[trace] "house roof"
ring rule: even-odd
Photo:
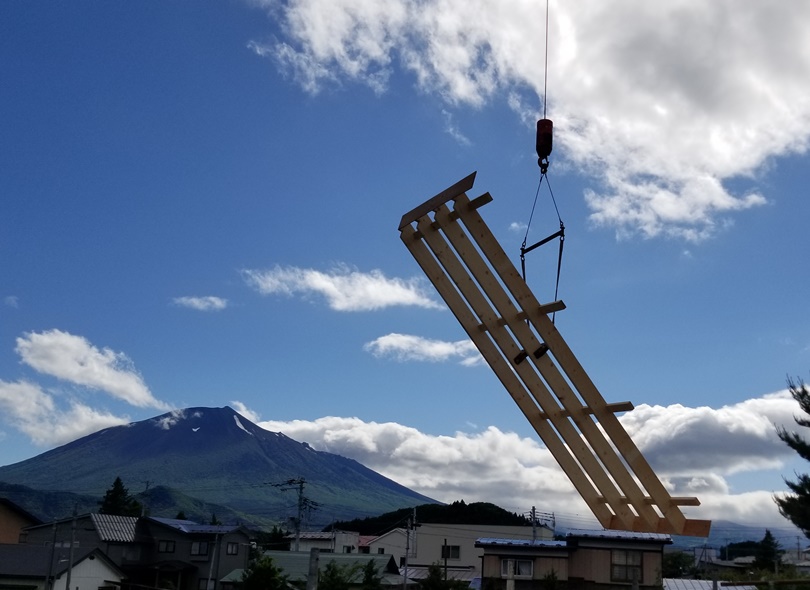
[[[553,548],[557,547],[562,548],[568,547],[566,541],[520,539],[494,538],[480,538],[476,540],[476,546],[482,546],[486,545],[493,546],[507,546],[532,547]]]
[[[6,498],[0,498],[0,505],[4,505],[10,510],[16,513],[33,524],[41,524],[42,520],[33,515],[20,506],[14,502]]]
[[[663,586],[664,590],[713,590],[714,581],[709,580],[677,579],[673,578],[663,578]],[[742,585],[738,586],[734,586],[734,590],[756,590],[756,586],[750,585]],[[718,581],[718,588],[720,584]]]
[[[671,536],[667,534],[606,529],[602,530],[571,529],[566,535],[567,538],[581,538],[645,541],[664,543],[672,543]]]
[[[456,580],[471,583],[479,575],[474,568],[458,568],[448,567],[446,571],[447,575],[447,579]],[[417,581],[426,579],[428,577],[430,568],[426,566],[409,566],[408,571],[408,579]],[[446,570],[442,567],[442,573]]]
[[[334,534],[331,532],[300,532],[298,536],[300,540],[331,540]],[[295,538],[295,534],[289,534],[284,537],[287,538]]]
[[[107,542],[125,542],[130,543],[135,541],[136,527],[138,521],[138,517],[123,516],[91,513],[90,518],[101,540]]]
[[[68,562],[66,558],[68,549],[52,551],[51,546],[19,544],[0,544],[0,577],[24,577],[39,578],[47,575],[49,568],[49,562],[53,559],[52,574],[58,576],[68,569]],[[100,550],[96,548],[74,548],[73,567],[88,558],[99,559],[103,561],[116,572],[121,574],[121,570]]]
[[[363,566],[372,560],[381,576],[393,574],[399,577],[400,583],[399,570],[391,554],[367,554],[319,553],[319,569],[323,570],[332,560],[339,566],[359,564]],[[309,572],[310,552],[280,551],[267,551],[262,554],[270,557],[276,566],[282,569],[284,574],[293,582],[306,580]],[[362,572],[357,572],[358,577],[362,577]]]
[[[154,517],[148,517],[149,520],[165,526],[173,528],[185,533],[221,534],[230,533],[239,530],[245,531],[244,527],[240,525],[206,525],[187,520],[174,519]]]

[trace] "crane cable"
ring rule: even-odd
[[[546,0],[545,33],[544,87],[543,92],[543,118],[537,122],[536,150],[538,155],[538,163],[541,173],[525,234],[520,250],[520,256],[522,275],[525,282],[526,277],[525,254],[559,237],[559,247],[554,297],[555,302],[558,296],[565,232],[565,227],[560,215],[559,210],[547,174],[549,163],[548,157],[552,150],[552,140],[553,124],[551,120],[547,119],[547,111],[548,45],[549,9],[549,0]],[[544,179],[548,188],[558,219],[560,228],[558,231],[528,247],[526,245],[540,190]],[[555,319],[556,311],[552,316],[552,323]]]

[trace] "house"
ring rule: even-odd
[[[124,586],[172,587],[178,590],[215,590],[219,586],[218,581],[234,570],[246,568],[249,557],[251,533],[243,527],[234,525],[201,525],[191,521],[150,517],[132,517],[98,514],[87,514],[45,525],[37,525],[23,529],[22,540],[28,546],[49,547],[62,551],[73,545],[74,551],[97,548],[126,575]]]
[[[184,520],[147,517],[140,519],[139,526],[140,535],[150,540],[137,563],[129,563],[125,568],[133,585],[143,585],[155,587],[170,587],[180,590],[215,590],[221,585],[217,582],[237,570],[242,570],[248,566],[251,534],[245,527],[234,525],[203,525]]]
[[[564,582],[568,590],[589,590],[635,586],[641,589],[660,589],[662,584],[663,546],[673,543],[669,535],[621,531],[604,530],[600,531],[570,531],[563,541],[509,539],[505,538],[480,538],[475,545],[484,551],[482,562],[482,588],[517,590],[531,589],[541,581],[550,583],[556,581]]]
[[[297,539],[298,549],[295,548],[296,540],[296,535],[292,534],[284,537],[291,541],[291,551],[309,552],[313,548],[317,548],[322,553],[353,553],[360,552],[360,536],[357,532],[333,530],[329,532],[300,532]]]
[[[15,543],[0,545],[0,588],[14,588],[22,590],[66,590],[69,582],[71,588],[93,590],[121,585],[124,574],[103,552],[96,548],[74,549],[72,553],[72,563],[70,548],[56,548],[52,546],[35,546]],[[53,581],[52,588],[48,583],[49,579]]]
[[[15,503],[5,498],[0,498],[0,543],[4,544],[11,543],[18,543],[22,529],[29,526],[41,524],[41,520],[31,514]]]
[[[536,539],[553,539],[553,530],[545,524],[537,527],[520,526],[474,525],[423,523],[413,530],[395,529],[368,542],[369,554],[381,553],[394,555],[402,570],[407,564],[407,577],[416,580],[424,578],[430,565],[439,564],[447,574],[448,578],[469,581],[480,575],[481,560],[484,550],[475,544],[480,537],[493,537],[529,540]],[[405,559],[407,546],[407,563]]]
[[[20,541],[29,545],[52,546],[58,549],[70,547],[71,542],[75,548],[98,548],[120,568],[132,563],[138,563],[142,554],[152,540],[137,531],[138,517],[134,517],[89,513],[56,521],[52,523],[42,524],[27,527],[22,531]]]
[[[269,557],[273,560],[274,565],[282,569],[283,574],[287,576],[289,582],[296,586],[305,587],[310,570],[312,559],[317,559],[317,569],[320,575],[331,561],[341,568],[351,568],[353,572],[350,585],[352,589],[359,588],[363,580],[363,569],[369,561],[373,562],[384,587],[402,587],[404,580],[393,556],[384,554],[332,553],[320,554],[318,550],[309,552],[279,551],[267,551],[262,554]]]

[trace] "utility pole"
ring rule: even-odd
[[[69,551],[69,559],[67,572],[65,589],[70,590],[73,561],[74,561],[74,548],[76,528],[77,512],[77,505],[74,505],[73,515],[71,529],[71,537]]]
[[[403,590],[406,590],[407,586],[408,574],[408,563],[410,548],[410,539],[411,517],[409,517],[406,526],[406,541],[404,561],[403,588]]]
[[[48,576],[46,586],[46,590],[52,590],[54,585],[53,574],[53,568],[54,562],[56,541],[57,535],[57,523],[55,519],[52,526],[53,537],[51,546],[50,557],[48,567]]]
[[[409,555],[411,550],[410,537],[411,530],[415,530],[416,526],[416,506],[413,509],[412,517],[408,517],[406,528],[406,543],[404,563],[403,586],[403,590],[407,590],[408,572]],[[416,538],[414,538],[414,545],[416,542]]]
[[[537,539],[537,522],[536,511],[535,506],[532,506],[531,511],[532,533],[532,538],[533,544]]]
[[[282,491],[297,490],[298,494],[297,503],[297,516],[292,518],[295,534],[294,547],[294,551],[299,551],[300,534],[305,510],[313,510],[319,507],[318,503],[308,499],[304,495],[304,488],[305,480],[301,478],[287,480],[286,482],[275,484],[269,484],[275,487],[279,487]]]

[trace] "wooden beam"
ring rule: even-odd
[[[464,193],[472,188],[477,172],[474,172],[466,177],[405,214],[401,219],[398,230],[402,230],[405,226],[410,224],[434,210],[435,208]]]
[[[604,406],[613,412],[624,412],[634,410],[634,405],[630,401],[609,403]],[[593,414],[593,410],[589,407],[583,406],[580,411],[584,414]],[[568,417],[572,414],[567,410],[562,410],[561,415]],[[543,419],[548,417],[545,413],[541,411],[539,417]]]

